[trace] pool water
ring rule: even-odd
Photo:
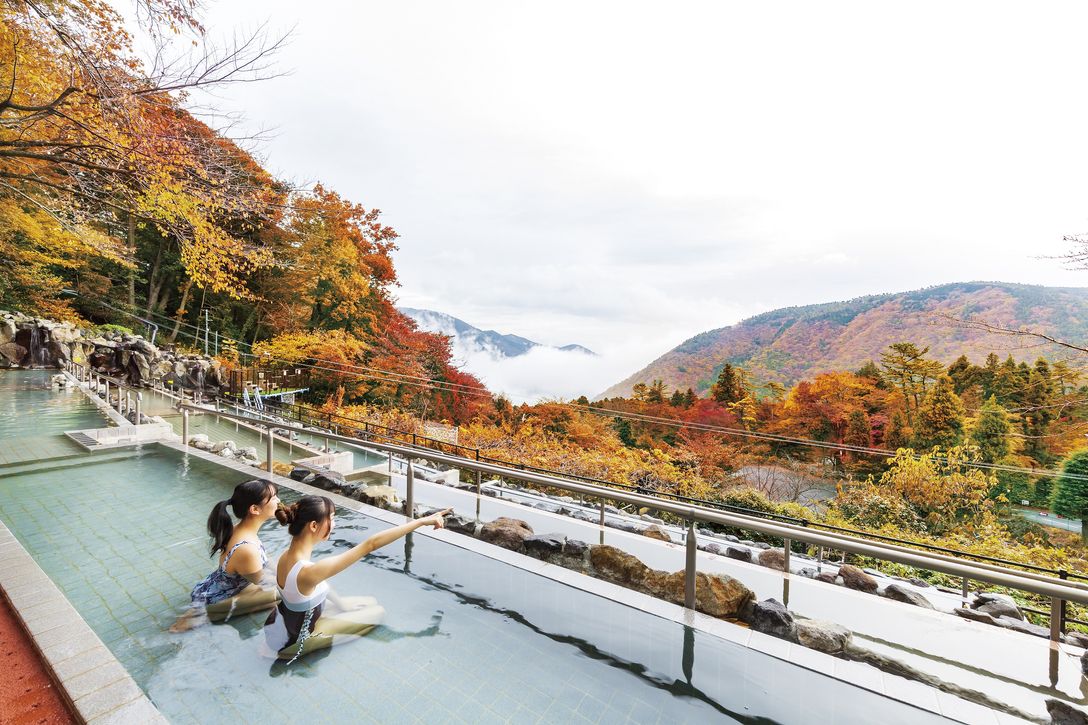
[[[51,435],[70,430],[106,427],[110,422],[82,392],[73,388],[61,389],[52,387],[51,378],[59,372],[52,370],[11,370],[0,373],[0,440]]]

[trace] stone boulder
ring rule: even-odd
[[[399,502],[394,488],[390,486],[382,484],[373,484],[375,485],[363,486],[358,487],[352,497],[363,503],[380,508],[387,509],[393,509]]]
[[[600,578],[629,588],[642,589],[648,575],[652,570],[638,558],[619,549],[608,545],[596,545],[590,547],[590,563]]]
[[[1039,637],[1046,638],[1050,638],[1050,632],[1049,628],[1012,617],[1004,616],[999,616],[994,618],[995,623],[1003,628]]]
[[[566,540],[566,536],[560,533],[550,533],[548,534],[539,534],[527,537],[523,542],[526,553],[541,559],[545,559],[562,554]]]
[[[256,448],[252,446],[249,446],[238,449],[238,454],[243,458],[250,460],[258,460],[258,454]]]
[[[6,344],[13,341],[16,333],[16,324],[14,319],[7,317],[0,319],[0,345]]]
[[[780,571],[784,571],[785,567],[785,560],[784,551],[780,549],[764,549],[759,552],[758,557],[758,563],[762,566]]]
[[[798,643],[808,648],[833,655],[839,655],[843,653],[853,637],[851,632],[841,625],[831,622],[819,620],[802,620],[795,622],[795,631]]]
[[[742,611],[754,601],[755,596],[745,585],[735,578],[722,574],[707,574],[696,572],[696,609],[712,616],[734,618],[738,617]],[[682,581],[684,572],[677,572]],[[680,598],[677,602],[681,604],[684,599]]]
[[[1088,715],[1083,711],[1064,701],[1053,698],[1046,699],[1047,710],[1050,715],[1052,725],[1088,725]]]
[[[756,602],[751,612],[749,623],[752,630],[792,641],[795,637],[795,627],[792,615],[783,604],[774,599],[769,599],[764,601]]]
[[[754,599],[754,595],[739,581],[726,575],[697,572],[695,577],[696,591],[695,610],[720,618],[736,618]],[[682,570],[670,573],[646,568],[640,583],[636,580],[630,587],[659,598],[681,605],[686,604],[686,573]]]
[[[752,561],[750,549],[734,547],[727,547],[725,550],[725,555],[730,558],[741,561],[748,562]]]
[[[564,546],[564,552],[567,556],[581,558],[588,549],[589,545],[583,541],[575,539],[567,539],[567,540]]]
[[[929,609],[934,609],[933,605],[929,602],[927,598],[907,587],[897,584],[891,584],[883,591],[886,598]]]
[[[225,440],[216,443],[210,447],[211,452],[218,453],[227,448],[234,450],[238,447],[233,440]]]
[[[869,593],[874,593],[878,587],[878,582],[874,578],[857,567],[848,564],[840,566],[838,574],[843,580],[845,587]]]
[[[672,540],[668,533],[663,530],[660,526],[653,524],[640,531],[642,535],[653,539],[667,542],[671,542]]]
[[[837,575],[832,572],[820,572],[815,575],[814,580],[822,582],[832,584],[837,584]]]
[[[977,595],[970,607],[995,617],[1008,617],[1024,621],[1024,617],[1015,601],[1010,596],[997,593],[982,593]]]
[[[14,365],[19,365],[28,353],[26,348],[14,342],[8,342],[0,345],[0,364],[9,366]]]
[[[454,513],[447,516],[445,520],[445,529],[471,536],[475,536],[477,523],[475,519],[466,517],[459,514]]]
[[[501,517],[483,525],[480,531],[480,538],[484,541],[517,551],[522,550],[525,539],[533,535],[533,529],[524,521],[505,517]]]
[[[957,615],[965,619],[979,622],[991,625],[997,625],[996,620],[989,614],[967,608],[957,607],[952,611]]]
[[[297,467],[292,469],[289,475],[289,478],[295,481],[301,482],[305,482],[307,478],[309,478],[315,474],[309,469],[301,467]]]
[[[698,543],[697,546],[698,550],[717,555],[721,555],[722,551],[719,545],[715,543]]]

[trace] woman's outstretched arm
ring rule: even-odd
[[[303,569],[298,575],[300,588],[310,590],[319,583],[337,574],[374,551],[397,540],[421,527],[432,526],[437,529],[444,528],[444,517],[453,510],[447,509],[431,515],[377,533],[343,553],[323,558]]]

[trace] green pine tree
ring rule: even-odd
[[[969,438],[972,445],[978,448],[981,460],[987,463],[995,463],[1008,455],[1009,451],[1008,437],[1010,432],[1010,424],[1005,409],[998,405],[994,396],[990,396],[980,409],[978,419],[971,431]]]
[[[716,382],[711,391],[713,399],[724,406],[739,402],[745,397],[747,393],[742,371],[728,363],[726,363],[720,373]]]
[[[1088,450],[1082,450],[1073,454],[1064,461],[1061,476],[1057,479],[1053,505],[1054,512],[1060,515],[1083,520],[1088,512]],[[1088,526],[1082,526],[1082,539],[1088,543]]]
[[[952,380],[947,375],[941,375],[922,400],[918,409],[914,443],[916,448],[923,449],[939,446],[946,449],[961,443],[963,438],[964,418],[964,409],[961,399],[955,394]]]

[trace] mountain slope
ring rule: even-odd
[[[398,308],[401,312],[414,320],[420,328],[426,331],[444,334],[453,338],[454,348],[464,354],[485,352],[496,358],[516,357],[526,354],[535,347],[547,347],[526,338],[510,334],[503,334],[493,330],[482,330],[448,314],[429,310],[409,308]],[[595,355],[593,351],[579,345],[572,344],[557,348],[563,351]]]
[[[992,282],[970,282],[948,284],[909,292],[862,297],[847,301],[779,309],[752,317],[737,324],[696,335],[606,391],[600,397],[629,396],[633,384],[661,379],[667,387],[707,392],[726,361],[747,369],[756,385],[774,381],[788,385],[806,377],[829,370],[853,370],[874,359],[892,343],[907,341],[931,348],[930,356],[948,364],[963,353],[979,365],[991,350],[1003,357],[1011,353],[1017,360],[1033,360],[1045,351],[1017,339],[957,328],[939,318],[939,313],[982,320],[1007,327],[1028,328],[1076,343],[1088,341],[1088,288],[1059,288]]]

